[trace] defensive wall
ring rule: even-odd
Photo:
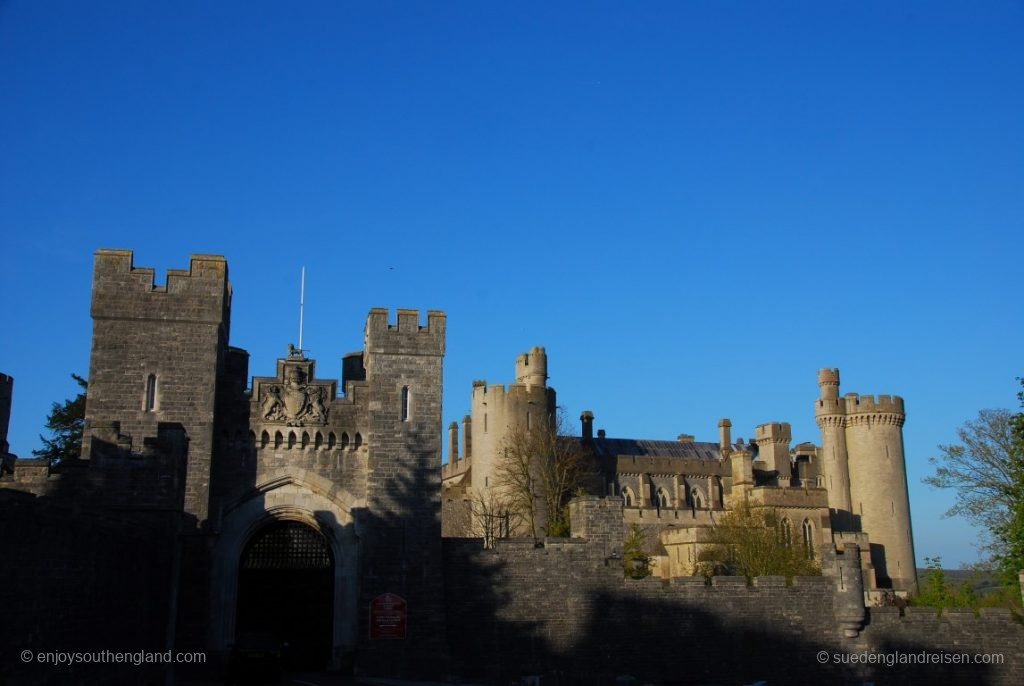
[[[477,539],[445,539],[444,548],[446,606],[452,673],[490,683],[507,683],[511,677],[558,673],[569,683],[613,683],[616,677],[630,675],[642,683],[752,683],[764,678],[770,683],[927,683],[1014,684],[1024,681],[1024,626],[1012,619],[1009,611],[947,612],[940,617],[930,608],[863,608],[857,548],[851,548],[853,566],[843,564],[844,551],[824,554],[823,565],[831,574],[820,577],[797,577],[789,585],[784,578],[715,577],[709,586],[702,577],[625,579],[621,559],[621,499],[588,497],[572,502],[573,539],[548,539],[540,548],[531,540],[500,540],[489,550]],[[1001,654],[1002,664],[952,664],[962,654]],[[937,664],[899,664],[899,655],[936,654]],[[865,654],[878,655],[879,664],[850,664]]]
[[[61,500],[0,487],[0,549],[4,558],[18,563],[5,565],[0,591],[3,619],[0,623],[0,684],[156,683],[161,676],[146,665],[118,664],[40,664],[36,654],[55,651],[74,652],[164,650],[170,598],[172,555],[167,536],[154,527],[141,525],[118,515],[102,515]],[[22,656],[25,650],[34,656],[27,662]]]

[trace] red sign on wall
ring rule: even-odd
[[[370,604],[369,627],[370,639],[406,639],[407,604],[403,598],[391,593],[385,593],[373,599]]]

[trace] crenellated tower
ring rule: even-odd
[[[902,430],[905,419],[903,398],[881,394],[878,398],[868,395],[847,394],[844,398],[846,415],[846,437],[849,454],[850,493],[853,519],[859,530],[867,533],[871,542],[871,558],[880,585],[889,585],[897,591],[917,591],[917,578],[912,535]]]
[[[755,426],[755,433],[754,442],[758,447],[758,456],[765,464],[767,469],[777,473],[777,485],[781,487],[790,487],[792,472],[790,457],[790,445],[792,438],[791,424],[784,422],[771,422]]]
[[[420,325],[418,310],[398,309],[396,324],[390,324],[386,308],[371,309],[365,328],[364,368],[369,400],[368,470],[366,475],[367,511],[362,520],[361,598],[363,607],[385,592],[398,593],[408,604],[408,637],[418,650],[412,653],[398,641],[370,641],[364,661],[380,672],[388,666],[426,664],[436,659],[444,643],[444,615],[441,560],[441,498],[442,366],[445,351],[446,317],[442,311],[428,310],[425,327]],[[366,637],[368,628],[364,626],[361,634]]]
[[[225,258],[217,255],[192,254],[189,269],[168,269],[165,285],[155,285],[153,268],[134,268],[132,250],[99,249],[95,254],[91,310],[93,325],[82,458],[87,460],[107,448],[141,454],[147,439],[157,438],[161,428],[177,427],[187,438],[188,451],[183,509],[200,524],[208,517],[216,397],[219,377],[227,356],[231,291]],[[113,425],[116,438],[109,435]]]
[[[473,489],[485,489],[494,487],[496,462],[511,432],[517,428],[528,431],[541,427],[554,427],[556,394],[554,389],[547,386],[547,356],[543,347],[534,346],[530,351],[517,356],[515,367],[515,382],[507,387],[503,384],[489,385],[484,381],[473,381],[470,440],[466,447],[472,446],[471,471]]]

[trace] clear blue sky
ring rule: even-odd
[[[3,245],[1,370],[16,377],[10,444],[23,457],[35,448],[51,402],[76,392],[68,374],[88,372],[91,253],[100,246],[134,248],[137,267],[184,268],[192,251],[225,254],[235,288],[232,343],[252,352],[251,373],[266,374],[297,334],[298,274],[307,266],[306,342],[324,375],[337,375],[340,355],[361,348],[365,316],[370,306],[440,308],[449,314],[444,423],[467,413],[472,378],[510,382],[515,354],[535,344],[548,347],[551,380],[571,418],[590,408],[611,436],[716,439],[716,420],[727,415],[746,439],[762,421],[791,421],[796,441],[820,439],[811,414],[818,367],[841,367],[844,392],[902,394],[909,410],[905,433],[917,556],[941,554],[947,565],[973,560],[975,532],[961,522],[940,519],[952,496],[920,485],[930,455],[982,407],[1013,407],[1022,363],[1021,253],[1024,231],[1024,5],[1020,2],[536,2],[13,2],[0,2],[0,233]]]

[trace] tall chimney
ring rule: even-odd
[[[593,429],[594,413],[588,410],[582,412],[580,417],[582,425],[582,438],[585,440],[593,440]]]

